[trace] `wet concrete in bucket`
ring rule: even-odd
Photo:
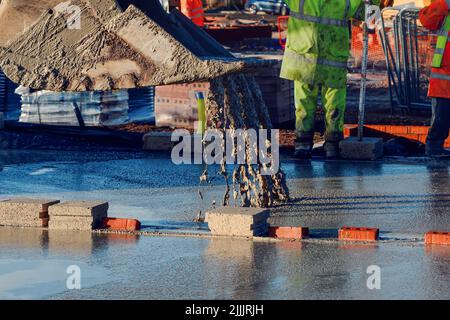
[[[274,207],[271,223],[310,226],[313,238],[303,242],[266,242],[236,239],[201,237],[154,237],[124,234],[58,233],[35,229],[0,228],[0,298],[52,299],[85,298],[93,299],[112,298],[128,299],[165,298],[293,299],[364,298],[417,298],[448,299],[450,278],[450,248],[441,246],[423,246],[423,233],[431,229],[450,230],[450,203],[449,164],[432,162],[419,164],[378,162],[374,163],[331,161],[296,162],[284,157],[283,165],[292,199],[290,205]],[[96,153],[29,151],[1,151],[1,198],[16,196],[48,197],[64,199],[102,199],[110,202],[110,216],[140,218],[146,231],[207,233],[207,225],[192,222],[197,210],[210,208],[214,199],[219,205],[223,195],[223,179],[219,176],[211,186],[203,186],[204,202],[198,199],[198,178],[204,167],[188,165],[174,166],[166,155],[138,153]],[[376,244],[360,244],[340,243],[332,239],[338,228],[346,224],[380,227],[382,240]],[[77,264],[82,270],[82,290],[66,290],[67,268]],[[366,285],[369,265],[378,265],[381,269],[381,290],[369,290]]]

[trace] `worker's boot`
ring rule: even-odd
[[[435,142],[429,141],[426,142],[425,151],[426,155],[430,157],[437,158],[450,158],[450,151],[445,149],[444,150],[443,144],[444,146],[444,141]]]
[[[298,159],[310,159],[312,155],[312,146],[308,145],[300,144],[301,143],[296,143],[295,146],[294,157]]]
[[[335,159],[339,158],[340,154],[339,144],[340,142],[343,138],[343,134],[341,133],[333,133],[329,134],[326,134],[324,148],[326,154],[326,158],[329,159]]]
[[[310,159],[312,155],[313,141],[314,133],[307,133],[301,132],[303,133],[300,133],[295,141],[295,146],[294,157],[300,159]]]

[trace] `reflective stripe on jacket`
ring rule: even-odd
[[[204,12],[202,0],[181,0],[181,9],[182,13],[188,17],[192,22],[201,27],[205,26],[204,25]]]
[[[321,84],[334,88],[340,88],[346,86],[347,63],[350,52],[348,21],[352,18],[363,20],[365,12],[364,7],[364,1],[360,0],[285,0],[291,11],[288,25],[287,42],[281,72],[281,78],[301,81],[312,85]],[[380,0],[372,0],[374,4],[379,5]]]
[[[435,58],[434,65],[438,66],[440,67],[432,67],[431,70],[430,80],[428,94],[431,97],[450,98],[450,46],[448,43],[450,33],[447,30],[447,42],[444,50],[439,50],[439,46],[435,54],[442,54],[442,59],[438,65]],[[438,0],[430,5],[422,9],[419,14],[420,20],[424,27],[434,31],[438,31],[442,32],[445,20],[449,16],[450,0]]]

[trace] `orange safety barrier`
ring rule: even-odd
[[[375,34],[369,34],[369,41],[368,64],[369,68],[385,66],[385,56],[382,45],[381,41],[378,34],[374,33]],[[361,63],[362,59],[363,45],[363,31],[361,27],[352,25],[351,42],[351,54],[354,60],[355,67],[359,67]]]
[[[135,219],[117,218],[104,218],[103,221],[103,228],[113,230],[120,230],[133,231],[140,230],[141,226],[141,225],[140,221]]]
[[[417,141],[425,144],[428,133],[430,126],[397,125],[369,125],[364,125],[364,130],[365,136],[370,137],[380,137],[386,140],[400,137],[408,139],[413,141]],[[350,136],[357,136],[357,124],[346,124],[344,127],[344,137],[346,138]],[[445,148],[450,148],[450,136],[444,143]]]
[[[429,244],[446,245],[450,245],[450,232],[430,231],[425,234],[425,244]]]
[[[375,228],[357,227],[342,227],[339,231],[339,240],[348,241],[377,241],[379,237],[379,229]]]
[[[274,226],[270,226],[269,229],[269,237],[277,238],[290,239],[301,239],[305,238],[309,236],[309,229],[304,227],[292,227]]]

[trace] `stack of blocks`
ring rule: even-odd
[[[88,201],[68,201],[50,207],[49,212],[49,229],[64,230],[89,230],[101,228],[103,219],[107,217],[108,206],[108,202]]]
[[[60,200],[42,199],[16,198],[7,200],[0,201],[0,225],[4,226],[25,227],[48,227],[49,216],[48,212],[50,207],[60,202]]]
[[[263,236],[267,235],[269,226],[266,220],[269,218],[270,214],[269,210],[258,208],[244,208],[223,207],[206,212],[205,220],[208,224],[210,230],[213,235],[234,236],[246,237]]]

